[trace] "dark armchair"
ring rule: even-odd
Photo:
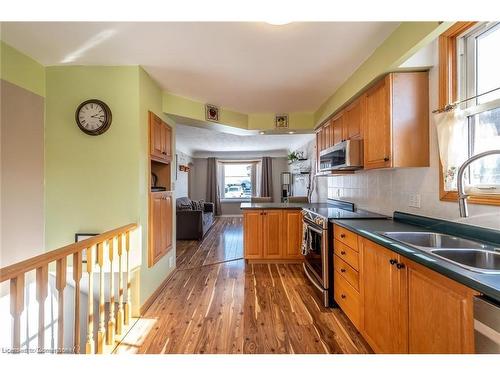
[[[176,230],[178,240],[201,240],[206,233],[210,228],[214,222],[214,204],[207,202],[203,204],[203,210],[185,209],[189,206],[192,207],[190,198],[182,197],[176,200],[177,231]]]

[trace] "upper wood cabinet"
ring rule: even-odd
[[[172,224],[173,205],[171,192],[157,192],[155,193],[150,193],[150,204],[149,213],[150,217],[149,224],[149,247],[148,266],[151,267],[170,250],[171,250],[173,245]]]
[[[346,108],[344,112],[343,140],[354,139],[361,139],[362,137],[363,119],[365,99],[363,95],[357,99]]]
[[[163,161],[168,162],[172,160],[172,131],[170,126],[153,113],[149,111],[149,119],[150,147],[150,154],[151,158],[159,161]]]
[[[363,300],[364,312],[363,332],[366,339],[375,352],[389,354],[408,353],[408,331],[406,283],[407,275],[407,268],[397,268],[397,264],[403,264],[399,255],[379,245],[365,239],[361,239],[362,255],[362,277],[361,296]]]
[[[422,167],[429,166],[429,131],[428,72],[402,72],[389,74],[379,81],[364,94],[365,106],[364,127],[364,169],[407,167]]]
[[[343,141],[344,128],[344,117],[343,113],[338,116],[332,119],[333,133],[333,145]]]

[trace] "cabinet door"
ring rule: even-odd
[[[405,259],[408,269],[409,337],[409,352],[419,354],[449,354],[474,353],[473,299],[474,291],[452,280],[414,262]]]
[[[391,147],[390,98],[390,74],[380,81],[366,93],[365,98],[366,103],[364,145],[364,169],[391,167]]]
[[[162,248],[162,253],[159,255],[162,256],[171,249],[173,244],[172,227],[172,197],[169,193],[169,195],[163,195],[161,203],[161,216],[162,238],[163,243]]]
[[[164,149],[164,138],[163,125],[161,119],[152,113],[150,113],[150,151],[151,155],[159,158],[163,158],[164,154],[163,155]]]
[[[361,294],[363,301],[364,314],[363,331],[365,337],[376,353],[408,353],[407,297],[406,292],[406,267],[398,269],[395,263],[401,263],[399,255],[366,239],[361,239],[362,253],[362,283]]]
[[[250,211],[249,209],[244,212],[244,249],[245,259],[257,259],[262,258],[263,253],[262,248],[262,233],[263,211],[261,210]]]
[[[172,156],[172,132],[170,126],[163,122],[163,134],[162,138],[163,144],[164,158],[168,160],[171,160]]]
[[[327,122],[324,127],[325,136],[324,137],[324,148],[326,149],[332,146],[331,141],[331,129],[330,122]]]
[[[362,138],[361,132],[362,130],[362,119],[363,109],[362,105],[364,102],[364,98],[362,97],[355,101],[350,105],[346,108],[344,118],[344,132],[343,139],[358,139]]]
[[[263,217],[263,252],[264,258],[273,259],[278,259],[282,257],[282,243],[281,239],[282,223],[282,210],[265,210]]]
[[[343,116],[338,116],[338,117],[332,120],[333,132],[333,144],[336,144],[343,141]]]
[[[283,210],[283,222],[284,220],[282,243],[283,241],[283,257],[289,259],[301,259],[302,257],[301,251],[302,235],[302,215],[301,211],[293,210]]]

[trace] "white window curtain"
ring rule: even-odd
[[[456,109],[454,110],[445,112],[435,115],[434,120],[437,131],[439,151],[443,171],[444,185],[444,191],[457,191],[457,175],[459,167],[467,160],[468,154],[468,120],[463,110]]]

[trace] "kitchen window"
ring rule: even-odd
[[[223,194],[221,194],[223,199],[234,200],[249,200],[255,192],[255,176],[256,162],[222,162],[222,190]]]
[[[461,23],[456,24],[440,38],[440,49],[445,49],[446,53],[440,52],[440,106],[480,95],[459,105],[464,115],[463,130],[460,137],[460,147],[455,147],[461,155],[456,155],[457,159],[464,161],[475,154],[500,147],[500,89],[500,72],[498,65],[500,38],[500,23],[496,22],[470,23]],[[471,203],[491,204],[500,205],[500,156],[492,155],[472,163],[466,173],[466,183],[471,186],[469,194]],[[457,200],[456,179],[450,179],[448,174],[442,174],[440,183],[442,200]],[[450,142],[458,140],[450,138]]]

